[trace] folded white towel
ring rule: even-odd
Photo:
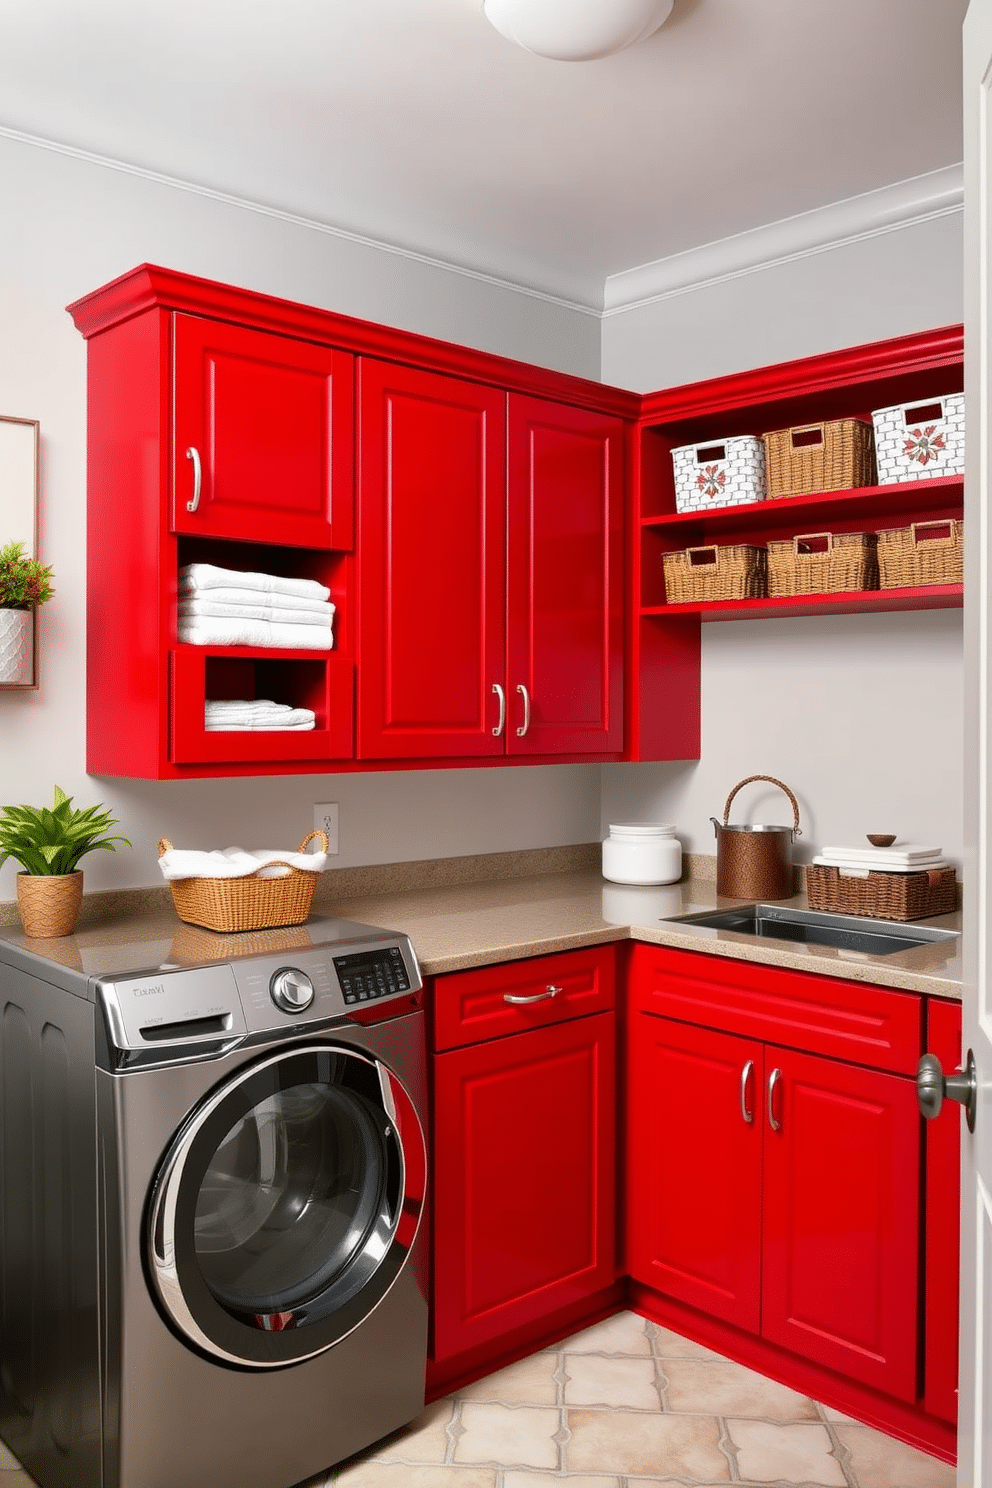
[[[330,597],[330,589],[315,580],[225,569],[209,564],[195,563],[179,568],[179,593],[208,590],[220,587],[233,587],[268,593],[291,595],[327,601]]]
[[[336,607],[327,601],[314,601],[310,607],[304,609],[285,606],[280,603],[265,601],[261,596],[255,595],[256,602],[252,602],[251,591],[245,591],[245,602],[237,603],[193,596],[181,596],[178,605],[179,618],[211,617],[260,620],[284,624],[304,624],[331,625]]]
[[[233,700],[207,700],[205,706],[205,728],[210,731],[279,730],[312,730],[315,726],[315,715],[312,709],[296,708],[266,700],[252,702]]]
[[[855,858],[827,857],[822,854],[812,860],[813,866],[829,866],[837,869],[842,876],[854,876],[867,877],[870,872],[877,871],[907,874],[939,869],[948,866],[947,859],[940,857],[917,863],[903,863],[886,860],[881,862],[865,861]]]
[[[205,731],[253,732],[272,731],[310,731],[315,729],[315,719],[311,717],[310,721],[295,722],[249,721],[241,722],[231,721],[205,722]]]
[[[310,852],[267,850],[244,850],[238,846],[215,851],[182,850],[170,847],[158,860],[163,876],[168,880],[196,877],[221,878],[239,878],[254,874],[262,865],[274,863],[287,864],[295,868],[317,873],[323,870],[327,859],[324,852]],[[285,877],[289,870],[284,867],[273,867],[261,873],[259,877]]]
[[[277,604],[281,607],[313,612],[319,614],[326,613],[327,600],[319,597],[301,596],[280,591],[267,597],[260,591],[242,587],[227,587],[223,586],[200,588],[180,585],[179,593],[182,600],[207,600],[211,602],[230,604]]]
[[[190,619],[178,619],[178,638],[181,643],[208,646],[243,646],[263,649],[267,648],[329,650],[333,648],[333,634],[330,626],[320,625],[278,624],[262,620],[230,619],[203,616]]]

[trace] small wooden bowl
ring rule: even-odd
[[[866,835],[869,843],[876,847],[883,848],[891,846],[896,840],[897,834],[883,833],[870,833]]]

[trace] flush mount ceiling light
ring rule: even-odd
[[[596,59],[618,52],[646,38],[661,26],[671,13],[674,0],[484,0],[483,10],[490,23],[504,36],[532,53],[557,60],[580,61]]]

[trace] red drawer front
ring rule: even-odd
[[[916,994],[692,952],[639,944],[632,949],[630,981],[632,1008],[670,1017],[891,1072],[914,1074],[922,1049],[922,999]]]
[[[613,1009],[615,998],[615,947],[606,945],[444,975],[435,978],[433,1006],[434,1049],[439,1051],[467,1045],[588,1014]],[[511,998],[535,1000],[514,1003]]]

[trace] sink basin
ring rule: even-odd
[[[957,937],[958,932],[910,923],[885,921],[757,903],[721,910],[674,917],[667,921],[725,930],[752,936],[792,942],[809,943],[863,952],[872,956],[886,955]]]

